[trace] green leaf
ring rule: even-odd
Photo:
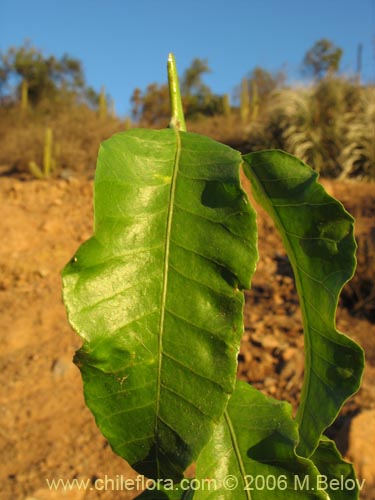
[[[103,143],[100,149],[95,182],[95,235],[83,244],[63,272],[64,299],[70,323],[85,342],[74,358],[82,373],[86,402],[102,432],[116,452],[147,477],[180,480],[184,469],[193,461],[212,434],[213,427],[223,413],[234,387],[239,343],[243,331],[242,316],[244,300],[241,290],[249,286],[257,257],[255,215],[239,183],[240,154],[228,147],[202,136],[169,130],[156,131],[138,129],[118,134]]]
[[[323,430],[332,423],[346,399],[358,389],[364,365],[363,351],[357,344],[336,330],[335,319],[338,297],[343,286],[352,276],[355,268],[355,254],[356,246],[353,234],[353,219],[344,209],[340,203],[326,193],[321,185],[316,182],[318,176],[312,169],[296,158],[280,151],[264,151],[244,156],[244,170],[251,182],[255,198],[269,213],[280,233],[293,268],[303,316],[305,339],[305,375],[300,404],[297,416],[300,432],[299,453],[304,456],[310,456],[317,446]]]
[[[291,407],[288,403],[275,400],[264,395],[246,383],[238,381],[236,388],[229,402],[227,410],[221,422],[215,429],[213,436],[198,458],[196,472],[196,479],[203,481],[201,487],[195,491],[194,500],[216,499],[225,500],[284,500],[329,499],[326,493],[317,489],[317,484],[319,471],[310,460],[296,455],[295,448],[298,441],[298,427],[291,415]],[[211,480],[211,488],[208,487],[208,480]]]
[[[188,486],[188,480],[184,480],[183,488],[180,484],[176,484],[172,487],[165,488],[161,485],[159,485],[158,489],[150,489],[146,490],[138,496],[136,498],[139,500],[192,500],[194,497],[194,490],[191,490]]]
[[[352,464],[344,461],[336,447],[335,443],[324,436],[323,435],[321,440],[311,459],[319,470],[321,476],[320,481],[320,486],[328,492],[331,500],[357,500],[359,497],[359,487]]]

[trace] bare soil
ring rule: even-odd
[[[96,491],[93,487],[96,478],[137,477],[128,465],[113,453],[95,425],[93,417],[84,404],[80,374],[71,361],[80,341],[68,324],[61,298],[60,271],[81,243],[90,236],[92,228],[92,181],[75,179],[43,181],[25,181],[4,177],[0,181],[0,269],[0,303],[1,325],[0,364],[0,441],[1,457],[0,480],[0,500],[29,499],[131,499],[137,495],[133,492]],[[251,291],[246,293],[245,330],[239,358],[239,377],[250,382],[267,394],[288,400],[296,408],[303,375],[303,339],[301,319],[293,279],[287,259],[271,223],[259,210],[259,243],[261,258]],[[375,408],[375,331],[371,291],[375,237],[375,184],[341,183],[330,181],[326,186],[356,216],[360,269],[352,288],[346,286],[337,315],[338,328],[360,342],[366,351],[367,361],[361,390],[348,402],[329,432],[337,441],[343,453],[348,452],[347,432],[351,417],[365,410]],[[86,491],[64,492],[61,487],[55,492],[48,492],[46,480],[77,478],[91,481]],[[373,499],[371,491],[366,491],[361,498]]]

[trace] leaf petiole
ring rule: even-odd
[[[186,127],[183,108],[182,105],[178,76],[176,64],[174,56],[171,52],[170,54],[169,52],[167,65],[168,79],[170,100],[171,110],[171,116],[170,127],[182,131],[186,131]]]

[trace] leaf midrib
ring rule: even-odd
[[[305,346],[304,351],[305,368],[303,384],[300,403],[296,418],[300,427],[303,420],[306,409],[308,398],[310,391],[310,369],[312,365],[312,358],[310,336],[310,325],[314,323],[308,320],[309,316],[305,304],[305,295],[303,282],[298,272],[299,268],[293,245],[289,240],[286,229],[280,217],[278,212],[272,202],[259,177],[252,166],[248,164],[258,188],[262,192],[264,199],[264,204],[268,206],[269,212],[273,213],[274,217],[275,225],[282,229],[280,232],[282,240],[293,268],[295,268],[294,275],[299,298],[299,303],[303,321]]]
[[[235,431],[233,426],[231,420],[228,409],[224,413],[224,418],[228,428],[228,430],[231,440],[236,458],[240,472],[243,483],[245,493],[247,500],[252,500],[252,497],[248,488],[245,488],[246,484],[245,479],[244,479],[247,475],[244,463],[243,462],[240,449]]]
[[[176,186],[179,163],[181,152],[181,138],[178,130],[174,129],[176,140],[176,148],[171,183],[169,199],[167,220],[165,236],[164,264],[161,303],[161,310],[158,334],[158,362],[156,382],[156,405],[154,429],[155,440],[158,440],[161,384],[162,361],[163,355],[163,342],[164,324],[166,308],[166,302],[168,285],[169,265],[169,260],[171,236],[171,232],[173,217]],[[160,477],[158,450],[158,445],[155,449],[157,473],[157,477]]]

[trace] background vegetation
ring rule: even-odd
[[[231,96],[214,94],[204,82],[204,75],[210,71],[208,61],[196,58],[181,77],[183,100],[188,130],[208,135],[245,152],[270,148],[280,148],[298,156],[326,177],[375,179],[375,153],[374,134],[375,112],[375,86],[361,84],[359,74],[349,78],[339,74],[342,50],[326,39],[321,39],[306,53],[303,63],[304,73],[310,77],[310,84],[301,86],[287,84],[287,76],[284,72],[272,73],[257,66],[243,78]],[[21,47],[12,47],[0,55],[0,173],[46,177],[50,175],[68,177],[73,174],[93,175],[99,143],[114,133],[135,126],[162,128],[169,124],[169,101],[167,85],[152,83],[145,89],[135,88],[131,100],[131,116],[121,120],[114,114],[114,104],[103,88],[99,92],[87,86],[80,61],[66,55],[59,59],[44,54],[27,42]]]

